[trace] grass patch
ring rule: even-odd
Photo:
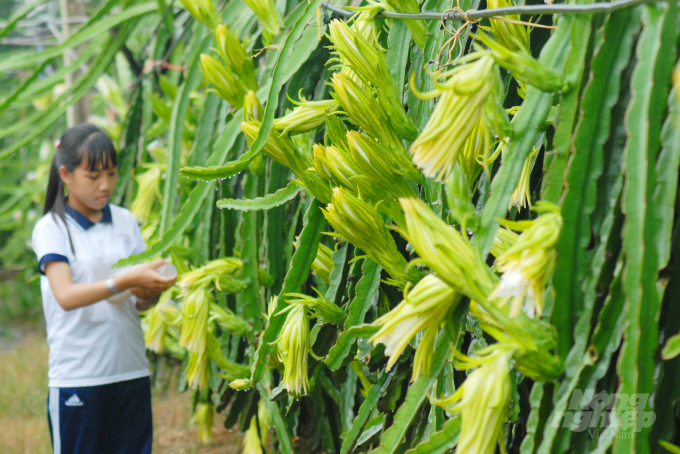
[[[11,272],[0,270],[0,335],[2,335],[2,326],[12,326],[18,323],[39,326],[43,318],[42,302],[40,290],[40,281],[39,276],[34,275],[30,275],[26,272],[18,274]]]
[[[15,338],[0,337],[0,428],[0,452],[4,454],[48,454],[52,452],[46,416],[47,382],[47,362],[48,350],[42,328],[33,328],[25,333],[15,330]],[[242,438],[236,431],[230,432],[222,427],[223,416],[217,414],[213,429],[215,433],[214,443],[210,446],[201,446],[198,440],[197,427],[188,423],[191,415],[190,394],[177,392],[176,375],[170,379],[170,385],[163,390],[155,389],[153,393],[154,435],[154,454],[197,454],[238,453],[242,452],[241,442]]]
[[[48,348],[43,335],[33,333],[26,336],[23,340],[5,339],[2,343],[2,353],[0,353],[0,384],[0,425],[3,429],[0,433],[0,446],[5,453],[33,453],[37,454],[51,453],[50,440],[46,417],[47,381],[47,362]]]

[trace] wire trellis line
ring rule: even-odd
[[[445,20],[454,19],[467,21],[497,16],[512,15],[535,15],[558,14],[566,15],[608,13],[645,4],[656,3],[669,0],[619,0],[619,1],[588,4],[523,5],[482,10],[454,11],[443,13],[403,13],[388,11],[382,11],[378,14],[387,18],[406,20]],[[357,11],[349,10],[333,5],[325,0],[322,4],[323,8],[341,16],[352,17]]]

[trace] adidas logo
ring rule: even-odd
[[[77,394],[73,394],[65,403],[66,406],[82,406],[85,404],[78,398]]]

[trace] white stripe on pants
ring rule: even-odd
[[[52,428],[53,442],[53,450],[54,454],[61,454],[60,426],[59,421],[59,388],[50,388],[49,393],[49,411]]]

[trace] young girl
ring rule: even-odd
[[[49,375],[48,420],[55,454],[106,453],[134,454],[151,453],[152,425],[149,371],[139,313],[156,303],[160,294],[175,283],[175,277],[166,278],[154,270],[166,262],[159,260],[115,276],[112,265],[121,259],[143,251],[145,247],[137,221],[130,211],[108,203],[117,183],[117,154],[109,137],[99,128],[89,123],[69,128],[63,135],[52,162],[43,216],[34,227],[32,241],[42,275],[41,286],[49,349]],[[117,304],[107,301],[109,297],[128,289],[135,295]],[[68,184],[68,198],[63,190]]]

